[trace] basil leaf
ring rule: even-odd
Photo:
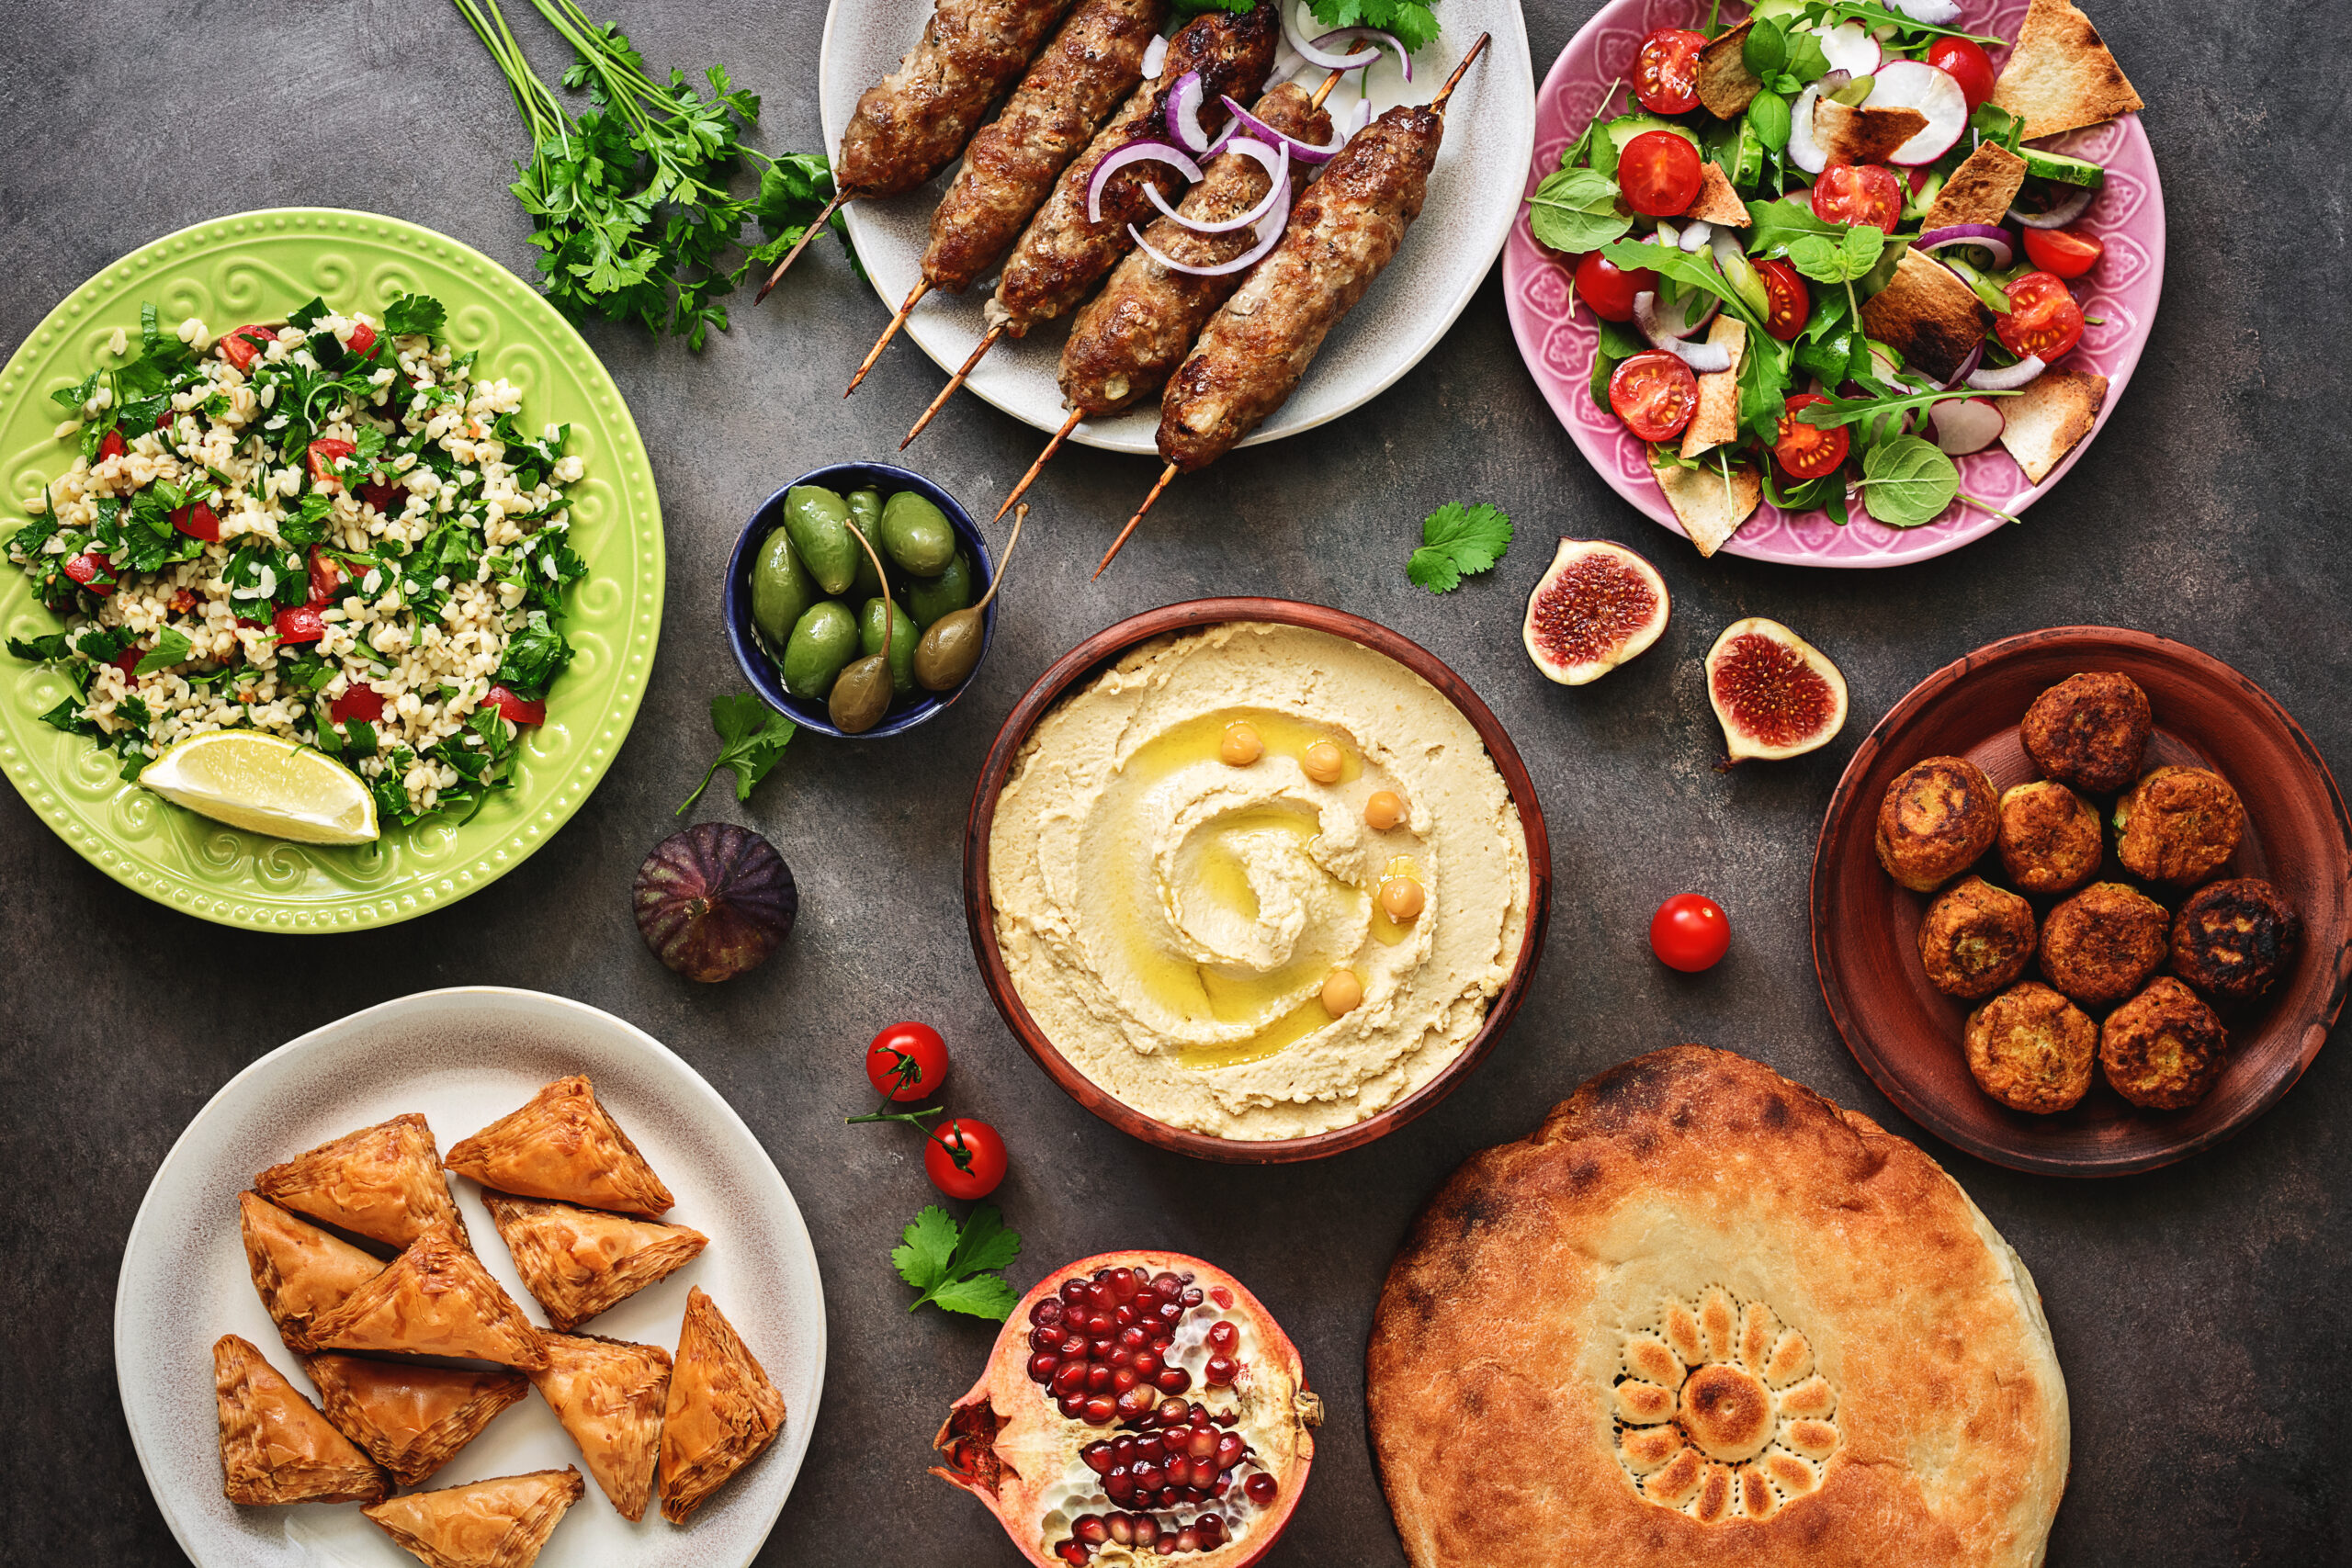
[[[1617,210],[1618,188],[1614,181],[1589,169],[1564,169],[1546,177],[1529,198],[1531,230],[1538,242],[1554,250],[1572,254],[1589,252],[1621,237],[1632,227],[1630,219]]]
[[[1958,492],[1959,478],[1956,465],[1949,456],[1918,435],[1902,435],[1872,447],[1864,455],[1862,497],[1865,509],[1875,519],[1894,527],[1913,528],[1933,521],[1951,505]]]
[[[1768,17],[1754,21],[1743,44],[1742,58],[1748,72],[1761,80],[1781,71],[1788,56],[1786,35],[1776,22]]]
[[[1746,110],[1747,124],[1766,149],[1778,153],[1785,148],[1790,139],[1792,122],[1789,101],[1769,88],[1759,90]]]

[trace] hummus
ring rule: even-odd
[[[1383,654],[1323,632],[1276,624],[1234,623],[1149,642],[1046,716],[1018,758],[991,822],[989,882],[998,945],[1023,1006],[1060,1054],[1106,1093],[1156,1121],[1227,1139],[1282,1140],[1352,1125],[1403,1098],[1451,1063],[1476,1034],[1524,943],[1531,885],[1524,830],[1503,780],[1465,716],[1427,682]],[[1416,918],[1391,919],[1378,893],[1393,878],[1410,878],[1426,897]],[[1239,767],[1222,759],[1219,743],[1237,721],[1256,730],[1263,754]],[[1326,982],[1343,968],[1361,982],[1362,1001],[1335,1017],[1323,999]],[[1403,818],[1384,831],[1367,825],[1366,801],[1384,790],[1402,800]],[[1325,740],[1340,748],[1339,777],[1318,783],[1303,760]]]

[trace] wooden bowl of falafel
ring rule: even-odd
[[[2342,1009],[2352,971],[2352,816],[2308,737],[2261,687],[2208,654],[2155,635],[2120,628],[2059,626],[1994,643],[1932,674],[1898,703],[1857,750],[1832,798],[1817,846],[1811,885],[1813,952],[1826,1002],[1851,1052],[1885,1095],[1919,1123],[1968,1152],[2015,1168],[2078,1176],[2130,1174],[2182,1159],[2227,1137],[2277,1102],[2306,1069]]]

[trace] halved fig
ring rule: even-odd
[[[1523,642],[1530,658],[1547,679],[1567,685],[1586,684],[1648,649],[1667,626],[1670,612],[1669,592],[1657,572],[1644,558],[1624,546],[1604,540],[1563,538],[1548,569],[1532,592],[1523,622]]]
[[[1197,1258],[1153,1250],[1092,1256],[1055,1272],[1028,1292],[1005,1323],[980,1381],[952,1409],[933,1445],[946,1459],[933,1472],[982,1500],[1031,1563],[1121,1567],[1149,1557],[1183,1556],[1191,1568],[1241,1568],[1261,1559],[1286,1527],[1310,1469],[1321,1401],[1306,1391],[1298,1353],[1260,1302],[1229,1276]]]
[[[1706,660],[1709,697],[1727,739],[1727,766],[1747,759],[1780,760],[1820,748],[1838,733],[1848,714],[1848,693],[1842,675],[1831,660],[1781,623],[1763,617],[1749,617],[1732,624],[1718,638]]]

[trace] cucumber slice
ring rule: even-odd
[[[2008,314],[2011,309],[2007,293],[1998,284],[1971,265],[1946,251],[1938,254],[1936,258],[1961,277],[1987,307],[1998,314]]]
[[[2018,152],[2027,163],[2027,174],[2082,187],[2097,188],[2104,184],[2104,171],[2100,166],[2085,160],[2025,145]]]

